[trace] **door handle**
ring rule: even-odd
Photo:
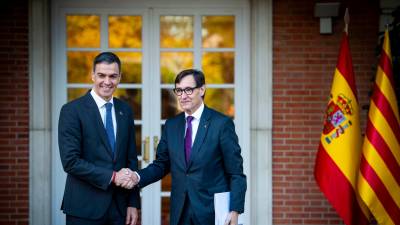
[[[158,136],[153,136],[153,147],[154,153],[154,158],[157,158],[155,156],[156,156],[158,144],[159,143],[159,139]]]
[[[144,146],[144,150],[143,159],[146,163],[149,162],[150,156],[150,137],[145,137],[145,139],[143,141]]]

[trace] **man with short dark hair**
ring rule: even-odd
[[[133,187],[133,171],[138,169],[133,112],[127,104],[112,96],[121,80],[121,63],[118,57],[110,52],[103,52],[94,58],[92,76],[93,88],[85,95],[64,105],[60,111],[58,136],[60,155],[64,170],[67,174],[64,196],[61,208],[66,215],[66,225],[122,225],[126,224],[135,225],[138,217],[137,209],[140,205],[139,190]]]
[[[237,135],[236,135],[233,121],[228,117],[204,105],[203,100],[206,91],[204,74],[198,70],[189,69],[177,74],[174,92],[177,96],[180,105],[184,112],[166,121],[160,142],[158,146],[156,159],[147,167],[138,171],[138,187],[143,187],[159,180],[171,171],[172,185],[170,207],[170,225],[209,225],[214,224],[214,193],[230,192],[229,214],[227,220],[229,225],[237,225],[239,212],[243,214],[246,188],[246,177],[243,173],[243,161]]]

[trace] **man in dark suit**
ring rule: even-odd
[[[226,116],[204,105],[203,100],[206,91],[204,74],[197,70],[189,69],[177,74],[174,91],[184,112],[166,121],[160,142],[157,148],[157,158],[147,167],[138,171],[139,188],[159,180],[171,171],[172,185],[170,208],[170,225],[214,225],[214,193],[230,192],[230,211],[228,218],[230,225],[237,225],[238,219],[238,214],[244,212],[244,206],[246,187],[246,177],[243,173],[243,160],[241,156],[241,150],[232,120]]]
[[[67,174],[64,196],[61,208],[66,215],[66,225],[104,225],[108,224],[119,225],[128,224],[132,225],[136,224],[140,203],[139,192],[137,188],[133,188],[133,171],[138,169],[134,128],[133,113],[129,106],[113,96],[121,77],[121,64],[119,59],[115,54],[108,52],[100,53],[94,60],[92,76],[93,84],[93,89],[83,96],[64,105],[60,111],[58,136],[60,155],[64,170]]]

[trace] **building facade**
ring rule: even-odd
[[[205,102],[234,118],[241,145],[248,185],[245,213],[243,217],[244,224],[343,224],[340,219],[319,190],[313,176],[314,161],[323,124],[323,116],[337,59],[344,24],[342,18],[345,8],[349,7],[350,17],[349,37],[361,111],[362,127],[365,127],[369,91],[376,71],[378,35],[385,23],[392,20],[390,13],[399,4],[394,1],[341,1],[338,16],[332,18],[332,34],[320,34],[320,20],[314,16],[315,1],[307,0],[251,0],[158,1],[120,0],[82,1],[52,0],[8,1],[0,9],[0,57],[1,61],[0,134],[0,224],[65,224],[60,208],[65,178],[59,159],[57,141],[57,123],[60,106],[84,92],[91,86],[86,77],[88,61],[95,52],[107,50],[118,52],[128,66],[126,74],[132,73],[131,78],[124,81],[120,87],[124,91],[117,95],[129,102],[137,113],[136,121],[138,134],[137,141],[141,165],[145,166],[154,156],[154,151],[145,152],[145,145],[154,150],[165,118],[177,112],[170,96],[172,74],[181,67],[196,67],[212,75],[208,82],[210,91]],[[168,224],[169,178],[142,190],[142,224]],[[119,33],[121,24],[131,24],[141,24],[128,39],[118,41],[123,34]],[[190,37],[178,43],[167,38],[174,33],[163,31],[175,26]],[[83,36],[76,36],[76,26],[92,31],[95,37],[86,43]],[[217,37],[225,38],[221,42]]]

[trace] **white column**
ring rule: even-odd
[[[29,224],[34,225],[50,225],[51,217],[51,151],[51,119],[50,96],[50,54],[49,21],[50,13],[48,0],[29,0],[29,90],[30,114],[29,159],[29,212],[30,216],[29,220]]]
[[[252,151],[251,160],[251,169],[252,173],[250,177],[251,187],[250,191],[251,205],[251,224],[272,224],[272,53],[273,49],[272,44],[272,0],[251,0],[251,40],[252,44],[251,49],[251,147]]]

